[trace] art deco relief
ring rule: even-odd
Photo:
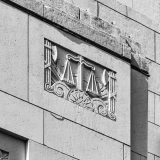
[[[85,58],[79,55],[68,50],[58,46],[45,38],[44,43],[44,71],[45,75],[44,79],[45,83],[45,90],[78,105],[103,116],[111,119],[116,120],[115,110],[117,93],[116,92],[116,74],[115,72]]]
[[[0,149],[0,160],[9,160],[9,153]]]

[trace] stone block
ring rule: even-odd
[[[160,140],[160,133],[159,135],[160,131],[160,127],[156,125],[149,122],[148,125],[148,152],[149,152],[160,157],[160,142],[159,144]]]
[[[127,9],[126,11],[126,6],[120,3],[116,0],[106,0],[108,1],[104,0],[96,0],[102,4],[107,6],[113,9],[114,10],[115,10],[121,13],[122,14],[126,15],[127,11],[126,13]]]
[[[154,157],[154,155],[149,153],[148,154],[147,158],[149,158],[146,160],[155,160]]]
[[[9,131],[19,135],[26,138],[31,139],[38,142],[43,143],[43,110],[40,109],[32,105],[7,94],[0,92],[1,101],[0,106],[0,115],[1,119],[0,124],[0,128],[2,128]]]
[[[68,15],[73,17],[77,19],[79,19],[80,11],[79,7],[75,6],[72,4],[65,1],[64,4],[63,11],[67,13]]]
[[[154,93],[150,92],[148,92],[148,121],[149,121],[153,123],[154,123],[155,119],[155,114],[154,116],[155,110],[155,97]]]
[[[9,0],[29,10],[34,12],[35,13],[40,15],[43,16],[43,5],[42,0],[22,0],[24,1],[20,0]]]
[[[30,102],[34,104],[39,106],[73,121],[87,127],[111,137],[124,143],[130,146],[130,64],[126,63],[95,47],[75,37],[48,25],[34,18],[30,17],[29,21],[30,27],[29,26],[30,32],[29,38],[30,46],[30,65],[29,79],[30,83],[29,90],[30,91],[29,96]],[[84,108],[76,106],[76,105],[56,96],[55,95],[44,90],[44,38],[46,38],[60,46],[64,47],[68,49],[66,52],[72,52],[77,53],[95,62],[113,70],[117,72],[117,100],[116,109],[117,121],[115,122],[111,120],[94,113]]]
[[[25,141],[23,141],[14,137],[11,136],[4,133],[0,132],[0,149],[4,151],[9,152],[9,159],[14,160],[12,159],[17,160],[24,160],[27,158],[25,157],[26,151],[26,145]]]
[[[159,95],[155,95],[155,124],[159,125],[160,127],[160,96]]]
[[[152,60],[154,60],[154,33],[153,31],[138,23],[117,12],[101,4],[99,6],[99,17],[108,22],[111,23],[114,21],[116,26],[122,30],[123,30],[129,35],[131,35],[131,39],[137,42],[141,45],[142,54],[143,56],[148,58]]]
[[[82,9],[80,9],[80,19],[82,23],[89,25],[91,24],[91,17],[92,17],[90,13]]]
[[[160,157],[155,156],[155,160],[160,160]]]
[[[44,0],[44,4],[48,6],[56,8],[60,10],[63,10],[64,4],[65,1],[63,0]]]
[[[49,147],[57,150],[66,154],[74,157],[78,159],[89,160],[97,159],[106,160],[106,156],[109,159],[119,160],[123,160],[123,144],[119,142],[102,135],[72,122],[65,119],[61,119],[54,116],[52,116],[50,112],[45,112],[44,115],[44,144]]]
[[[148,83],[147,76],[146,76],[139,72],[133,69],[132,68],[131,77],[131,141],[132,151],[144,156],[147,157],[147,145],[148,133],[147,135],[148,129],[148,88]]]
[[[148,80],[149,90],[155,93],[160,94],[160,80],[159,82],[160,76],[160,65],[154,62],[150,62],[149,64],[150,76]]]
[[[131,160],[141,160],[141,156],[138,154],[134,152],[131,152]]]
[[[29,149],[28,152],[29,156],[29,160],[52,160],[50,159],[59,160],[78,160],[76,159],[75,159],[58,151],[57,151],[46,146],[40,144],[30,140],[28,141],[29,145]]]
[[[77,0],[79,1],[75,0],[65,0],[69,2],[69,3],[73,3],[72,4],[79,7],[80,8],[84,10],[86,10],[90,13],[96,16],[97,16],[97,1],[93,0]]]
[[[159,33],[155,33],[155,47],[156,45],[155,54],[155,59],[158,64],[160,64],[160,43],[159,45],[160,38],[160,34]]]
[[[128,146],[124,145],[124,160],[131,160],[131,150],[130,146]]]
[[[124,5],[131,7],[133,6],[133,4],[132,0],[116,0],[119,2]]]
[[[5,4],[2,2],[0,2],[0,8],[1,8],[0,12],[1,16],[0,25],[0,41],[1,45],[0,58],[0,90],[7,92],[25,100],[29,99],[28,98],[27,93],[28,95],[28,89],[27,91],[28,86],[27,82],[28,76],[28,69],[27,71],[28,63],[28,54],[27,43],[28,45],[27,38],[28,31],[27,28],[28,20],[28,16],[22,12]]]
[[[159,5],[159,1],[157,0],[140,0],[142,1],[137,0],[133,0],[133,9],[142,14],[145,15],[151,19],[155,21],[159,22],[159,10],[160,12]]]

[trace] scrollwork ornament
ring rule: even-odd
[[[93,98],[92,101],[95,114],[96,113],[101,115],[105,117],[108,115],[108,108],[103,101],[99,98]]]

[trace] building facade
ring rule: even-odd
[[[160,25],[159,4],[158,0],[85,0],[0,0],[0,45],[1,49],[0,54],[0,97],[1,101],[0,106],[0,159],[17,160],[121,160],[160,160],[160,70],[160,47],[159,43],[160,35]]]

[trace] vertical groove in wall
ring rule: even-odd
[[[156,34],[154,30],[154,59],[156,62]]]
[[[28,84],[27,88],[28,86],[27,90],[28,94],[27,92],[28,96],[28,103],[29,101],[29,13],[28,16],[28,25],[27,23],[28,27],[28,31],[27,38],[27,42],[28,56],[28,70],[27,68],[28,72],[27,75],[28,73],[27,77],[28,81],[27,79],[28,83]]]
[[[44,109],[43,111],[43,146],[44,144]]]
[[[97,17],[99,17],[99,2],[97,0]]]
[[[155,97],[156,95],[154,93],[154,124],[155,122]]]

